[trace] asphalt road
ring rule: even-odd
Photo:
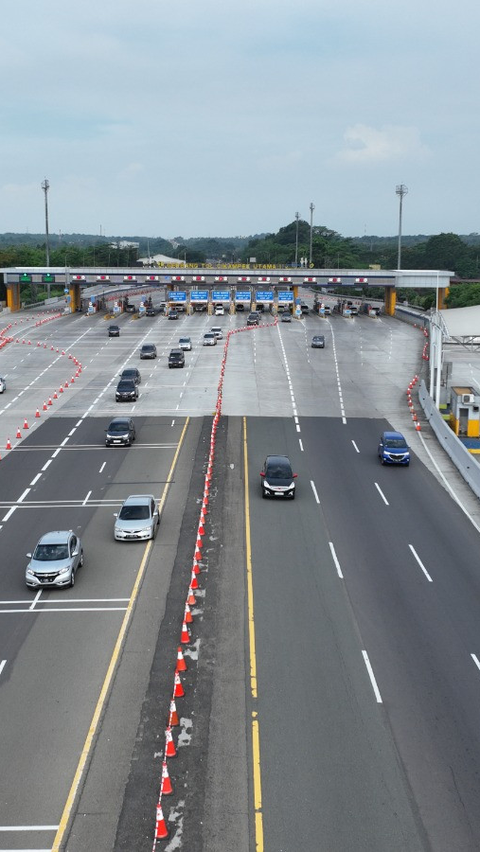
[[[421,366],[423,339],[417,330],[389,319],[307,317],[305,321],[263,327],[230,337],[200,584],[187,659],[179,752],[171,771],[175,794],[163,803],[170,830],[169,848],[216,852],[254,849],[284,852],[299,850],[472,850],[480,848],[477,718],[479,709],[478,580],[478,533],[429,470],[405,403],[405,387]],[[209,318],[205,314],[170,320],[120,318],[121,337],[108,339],[102,318],[66,317],[38,327],[26,319],[16,341],[0,351],[0,372],[7,375],[8,391],[0,400],[0,447],[12,442],[0,461],[0,713],[2,717],[0,803],[0,850],[46,850],[57,840],[67,850],[151,850],[160,779],[163,738],[203,485],[223,347],[201,347],[202,334],[213,325],[240,330],[244,316]],[[74,589],[36,594],[23,586],[26,553],[47,528],[74,528],[84,540],[85,560]],[[128,493],[164,495],[161,529],[153,546],[113,542],[113,513]],[[67,798],[139,571],[141,580],[128,628],[66,828],[58,840]],[[298,473],[296,501],[261,500],[258,474],[265,454],[288,452]],[[409,469],[383,469],[376,457],[377,436],[388,424],[406,431],[415,453]],[[139,439],[131,449],[105,449],[102,430],[119,411],[134,415]],[[138,364],[142,373],[139,402],[120,406],[113,401],[118,372],[127,364]],[[252,761],[252,719],[258,720],[262,809],[254,813],[255,748]],[[168,370],[167,353],[183,334],[193,337],[183,370]],[[249,628],[254,622],[258,696],[251,696]],[[246,568],[249,549],[245,529],[250,531],[254,613],[247,607]],[[145,341],[157,343],[159,359],[139,363],[138,348]],[[310,338],[318,330],[326,336],[326,350],[311,350]],[[83,365],[72,385],[75,364],[69,353]]]

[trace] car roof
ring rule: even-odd
[[[142,343],[142,348],[150,348],[155,347],[155,344],[153,343],[144,343],[143,345]]]
[[[137,505],[142,505],[156,499],[153,495],[149,494],[150,495],[131,495],[124,500],[124,504]]]
[[[110,421],[109,426],[109,427],[113,425],[114,424],[119,424],[121,423],[130,424],[131,420],[131,418],[124,416],[118,416],[120,417],[115,417]]]
[[[38,544],[51,544],[66,543],[73,531],[69,530],[56,530],[44,534],[39,540]]]
[[[211,332],[206,332],[204,335],[204,337],[210,337],[215,334],[214,333],[213,331],[209,331]]]
[[[184,336],[186,337],[181,337],[179,338],[179,342],[182,341],[182,342],[186,341],[190,341],[191,339],[190,337]]]
[[[134,367],[127,367],[122,370],[122,375],[124,375],[128,373],[139,373],[138,368]]]
[[[177,348],[173,348],[172,350],[171,348],[170,354],[178,354],[183,355],[183,351],[181,349]]]
[[[136,386],[136,384],[134,379],[127,376],[121,376],[119,379],[118,384],[126,385],[130,385],[132,384]]]
[[[288,456],[284,455],[268,455],[266,458],[266,463],[286,463],[290,464],[290,460]]]

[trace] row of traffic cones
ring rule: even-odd
[[[409,384],[406,392],[407,396],[407,401],[415,426],[416,431],[421,431],[421,427],[412,399],[412,391],[420,378],[416,374]]]

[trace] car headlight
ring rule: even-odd
[[[34,577],[35,576],[33,570],[28,566],[26,570],[26,575],[32,577]]]
[[[60,569],[58,573],[60,575],[68,574],[72,570],[72,566],[67,566],[65,567]]]

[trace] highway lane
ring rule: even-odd
[[[301,472],[299,497],[294,504],[278,507],[257,499],[254,522],[262,529],[255,536],[255,547],[266,545],[260,564],[269,567],[275,554],[274,569],[265,574],[265,601],[257,605],[277,614],[278,621],[271,625],[266,617],[259,653],[262,683],[269,683],[270,672],[275,672],[275,678],[284,688],[280,700],[275,687],[270,698],[261,695],[261,701],[272,701],[272,718],[288,739],[287,753],[298,774],[303,769],[304,776],[295,784],[296,776],[289,772],[282,782],[291,795],[279,820],[274,805],[266,809],[266,828],[284,844],[289,831],[295,826],[295,844],[303,834],[313,843],[316,828],[315,819],[308,821],[312,789],[316,781],[317,767],[314,763],[313,754],[331,770],[328,784],[323,776],[324,802],[322,816],[326,814],[330,839],[334,838],[338,821],[342,821],[342,830],[349,837],[358,829],[381,848],[381,843],[393,828],[392,838],[399,848],[424,848],[416,845],[421,837],[415,807],[410,800],[408,782],[395,750],[396,743],[389,726],[378,713],[371,685],[362,660],[357,664],[358,645],[355,619],[351,616],[338,582],[328,545],[327,528],[315,525],[318,509],[312,490],[308,491],[309,508],[305,510],[305,482],[316,460],[327,456],[336,464],[336,446],[331,436],[328,443],[319,448],[317,438],[302,450],[302,443],[306,440],[302,418],[308,413],[314,418],[321,418],[322,428],[332,416],[339,435],[355,421],[351,412],[358,411],[368,418],[379,409],[397,416],[404,405],[404,390],[413,373],[418,369],[418,334],[414,330],[401,327],[396,334],[392,333],[392,323],[388,321],[375,322],[363,317],[351,322],[339,317],[324,320],[309,316],[305,322],[246,332],[233,336],[230,345],[224,397],[224,414],[246,413],[255,417],[248,426],[259,430],[260,441],[254,442],[252,494],[258,498],[258,453],[260,445],[269,443],[275,435],[291,447],[292,456],[298,457]],[[160,430],[182,418],[187,413],[201,415],[210,413],[214,406],[223,347],[205,348],[197,346],[202,334],[211,324],[222,324],[226,328],[239,328],[245,318],[239,317],[214,319],[202,315],[189,318],[184,317],[175,324],[158,317],[147,327],[147,320],[126,322],[119,340],[106,338],[106,324],[99,319],[68,318],[57,333],[60,346],[68,346],[75,342],[72,347],[84,366],[82,377],[61,401],[38,432],[40,446],[53,447],[67,436],[72,422],[85,418],[77,430],[81,440],[79,449],[63,449],[54,461],[59,467],[49,467],[48,493],[58,499],[64,489],[69,498],[83,501],[93,481],[91,500],[99,493],[117,499],[121,495],[124,482],[132,483],[141,479],[154,482],[158,474],[145,461],[146,449],[133,448],[125,453],[114,450],[108,452],[124,459],[118,470],[113,461],[108,480],[103,486],[103,473],[99,475],[100,464],[96,469],[90,457],[86,474],[79,474],[78,489],[64,483],[72,468],[72,459],[75,459],[75,471],[83,464],[83,459],[93,454],[87,447],[94,445],[110,415],[132,410],[137,418],[146,417],[142,429],[148,429],[149,441],[156,437],[157,427],[149,417],[159,417],[165,421]],[[112,507],[96,508],[88,525],[88,536],[97,546],[107,567],[90,572],[87,582],[97,581],[96,595],[106,594],[104,581],[120,573],[121,591],[131,581],[130,566],[125,569],[110,565],[111,541],[105,537],[106,524],[111,522]],[[328,653],[319,658],[315,642],[301,642],[299,668],[297,656],[286,672],[282,664],[282,655],[277,659],[272,647],[282,650],[285,638],[285,618],[288,625],[301,624],[313,625],[314,637],[320,632],[319,647],[328,649]],[[123,363],[139,363],[143,378],[140,399],[136,406],[117,406],[113,401],[113,379]],[[342,718],[346,728],[350,719],[352,723],[347,741],[349,745],[341,754],[359,751],[356,767],[344,790],[342,779],[348,762],[344,764],[343,771],[337,767],[337,740],[332,738],[330,725],[339,706],[347,708]],[[164,356],[180,334],[189,334],[194,338],[195,348],[193,353],[187,355],[187,368],[179,371],[168,370]],[[272,783],[278,781],[279,771],[277,741],[263,745],[263,718],[262,714],[262,769]],[[135,353],[145,335],[161,348],[162,357],[155,362],[139,362]],[[311,720],[326,701],[326,708],[320,720],[320,728],[329,746],[328,753],[310,747],[313,737]],[[271,520],[263,522],[264,513],[274,509],[288,510],[288,518],[300,516],[297,524],[270,530]],[[242,519],[237,512],[234,522],[227,514],[228,523],[218,525],[217,534],[228,545],[231,537],[239,542]],[[179,466],[182,470],[182,487],[176,498],[180,508],[186,497],[195,441]],[[371,825],[366,829],[357,811],[350,815],[348,792],[359,792],[364,810],[372,816]],[[27,487],[36,474],[36,469],[30,458],[27,470],[20,476],[18,489],[8,487],[8,500],[17,499],[23,492],[19,485]],[[307,604],[303,607],[303,597],[297,585],[292,590],[291,563],[304,548],[306,556],[297,567]],[[310,350],[310,335],[321,329],[327,336],[327,350]],[[58,434],[42,438],[43,429],[67,416],[68,420]],[[332,572],[321,576],[321,586],[314,568],[319,553],[322,563],[330,561]],[[238,441],[234,443],[224,465],[229,469],[230,463],[238,467],[240,461]],[[168,528],[168,551],[172,565],[178,542],[170,524]],[[128,746],[122,748],[120,777],[125,779],[128,772]],[[352,465],[347,463],[342,470],[346,487],[357,476]],[[215,757],[215,742],[209,739],[209,759],[217,768],[217,778],[220,771],[221,759]],[[228,676],[230,660],[225,660],[223,670],[215,674],[214,681]],[[289,725],[281,717],[280,708],[288,699]],[[27,459],[28,451],[16,450],[7,458]],[[87,570],[87,561],[74,592],[79,595]],[[221,823],[215,826],[220,844],[227,828]],[[16,522],[21,513],[28,513],[28,509],[16,510],[6,525]],[[360,789],[362,774],[368,773],[369,789]],[[341,664],[338,679],[331,674],[340,655]],[[295,686],[287,700],[284,695],[291,677]],[[400,801],[398,817],[392,815],[393,801]],[[341,424],[341,402],[345,409],[348,425]],[[295,648],[290,644],[284,662],[294,655]],[[146,688],[146,673],[140,683],[139,696]],[[79,713],[84,725],[88,700]],[[300,433],[295,426],[295,410],[300,417]],[[201,816],[194,806],[189,815],[191,819]],[[372,426],[376,441],[380,426],[378,422]],[[284,547],[276,549],[288,531],[289,535]],[[325,690],[324,683],[333,680],[333,690]],[[234,487],[236,474],[232,472],[228,481]],[[225,568],[238,573],[239,567],[231,564]],[[383,802],[382,795],[387,801],[385,808],[378,808],[378,801]],[[86,784],[85,797],[93,807]],[[213,716],[217,730],[223,723]],[[117,783],[116,795],[121,795],[121,782]],[[364,757],[368,769],[364,769],[359,755]],[[344,444],[340,442],[337,451],[345,452]],[[381,498],[373,485],[376,499],[382,504]],[[81,509],[82,515],[91,511],[88,506]],[[267,658],[262,662],[261,655],[266,647]],[[171,520],[178,523],[179,518],[175,512]],[[401,846],[402,841],[411,842],[412,846]],[[151,614],[150,624],[159,622]],[[275,794],[274,804],[283,799]],[[278,601],[278,607],[272,607],[272,599]],[[318,611],[324,616],[319,625]],[[298,716],[302,721],[291,727]],[[351,535],[345,527],[343,537]],[[229,829],[234,833],[235,819]],[[104,669],[103,657],[98,670]],[[406,475],[412,471],[394,471]],[[278,582],[277,573],[286,583]],[[349,449],[357,455],[350,441]],[[134,737],[128,741],[132,750]],[[285,750],[284,738],[279,746]],[[292,611],[290,603],[292,598],[295,605]],[[236,666],[241,667],[241,662],[236,658]],[[108,783],[113,783],[110,770]],[[63,778],[68,775],[65,764]],[[290,817],[293,802],[295,813]],[[78,507],[73,512],[78,519]],[[311,671],[318,676],[311,679]],[[385,784],[378,781],[385,776]],[[109,814],[110,824],[115,819]],[[56,368],[58,377],[62,368]],[[271,419],[271,415],[284,419]],[[302,798],[298,793],[301,784]],[[18,405],[17,414],[23,410]],[[311,515],[312,524],[306,520]],[[284,827],[287,835],[280,833]],[[35,397],[29,391],[32,402]],[[94,455],[105,452],[100,449]],[[401,354],[401,363],[396,363]],[[381,770],[385,775],[376,775]],[[170,512],[168,500],[166,510]],[[350,829],[343,825],[348,822]],[[347,811],[348,820],[343,815]]]

